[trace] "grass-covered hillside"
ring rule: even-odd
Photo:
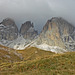
[[[24,59],[23,61],[11,63],[1,63],[0,66],[0,75],[75,75],[75,52],[71,52],[62,54],[57,54],[50,52],[41,50],[37,48],[31,47],[33,48],[28,48],[24,50],[19,51],[18,49],[18,53],[21,53]]]
[[[31,60],[36,60],[44,58],[49,56],[49,57],[54,54],[55,54],[55,53],[48,51],[44,51],[44,50],[33,47],[29,47],[23,50],[17,50],[17,52],[21,54],[24,59],[22,60],[26,61]]]
[[[21,60],[20,55],[21,54],[19,54],[13,49],[0,45],[0,63],[10,62],[14,62],[19,61]]]

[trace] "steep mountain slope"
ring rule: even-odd
[[[0,44],[8,47],[16,49],[20,49],[20,50],[24,49],[27,44],[31,43],[32,40],[36,37],[38,33],[34,28],[33,23],[32,23],[29,21],[28,21],[23,24],[22,25],[20,29],[20,32],[19,32],[17,27],[15,23],[12,19],[8,18],[4,19],[0,24]]]
[[[23,60],[22,59],[22,58],[21,54],[17,53],[17,51],[13,49],[0,45],[0,64],[6,62],[15,62]]]
[[[18,35],[18,38],[12,41],[9,41],[7,45],[8,47],[13,48],[17,50],[22,50],[26,48],[26,46],[30,44],[31,42],[32,41],[28,39],[28,40],[23,38],[23,36],[22,35]]]
[[[63,52],[65,48],[66,52],[68,49],[68,51],[73,50],[71,51],[75,50],[75,34],[74,36],[75,32],[75,27],[69,23],[65,20],[61,18],[55,17],[53,18],[52,19],[47,21],[47,22],[43,28],[42,32],[40,34],[36,43],[35,42],[35,46],[42,49],[46,49],[47,50],[51,48],[50,46],[55,47],[54,50],[56,48],[58,51],[59,53],[59,51],[62,47]],[[43,45],[44,44],[46,45]]]
[[[18,29],[15,23],[12,19],[8,18],[4,19],[0,24],[0,40],[4,39],[5,40],[13,40],[17,38],[18,36]]]
[[[20,34],[22,34],[25,39],[33,40],[35,37],[35,35],[36,37],[38,33],[34,28],[33,23],[32,23],[29,21],[28,21],[23,24],[22,25],[20,29]]]
[[[18,34],[18,31],[17,26],[16,26],[14,21],[8,18],[2,21],[0,25],[2,26],[2,28],[0,32],[1,32],[1,36],[0,34],[1,37],[0,44],[5,45],[5,46],[19,50],[19,49],[21,50],[25,48],[30,45],[33,47],[36,47],[44,50],[51,51],[56,53],[60,53],[70,51],[74,51],[75,49],[75,27],[69,23],[65,20],[61,18],[55,17],[53,18],[52,19],[47,21],[47,22],[43,28],[43,29],[40,34],[40,35],[37,36],[38,33],[37,32],[34,28],[33,23],[32,23],[29,21],[28,21],[23,24],[22,25],[20,29],[20,33],[19,31],[20,34]],[[2,29],[7,28],[4,30]]]

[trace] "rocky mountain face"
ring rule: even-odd
[[[25,48],[29,46],[34,46],[41,49],[51,51],[57,53],[59,53],[69,51],[74,51],[75,49],[75,27],[69,23],[65,20],[61,18],[55,17],[51,18],[53,19],[47,21],[47,22],[43,28],[43,29],[40,34],[40,35],[37,36],[38,32],[34,29],[33,23],[32,23],[29,21],[28,21],[23,24],[22,25],[20,29],[20,31],[18,31],[18,29],[15,23],[12,19],[8,18],[3,20],[0,24],[0,44],[4,45],[11,48],[18,49],[20,50]]]
[[[28,21],[23,24],[22,25],[20,29],[20,34],[22,34],[25,39],[29,39],[32,40],[36,37],[34,36],[37,36],[38,32],[34,29],[33,23],[32,23],[29,21]]]
[[[17,38],[18,36],[18,29],[15,23],[12,19],[8,18],[4,19],[0,24],[0,40],[4,39],[5,40],[13,40]]]
[[[73,26],[65,20],[61,18],[53,17],[55,18],[51,18],[53,19],[47,21],[47,22],[43,28],[43,29],[39,36],[37,41],[37,45],[40,45],[45,43],[46,44],[50,46],[55,46],[65,49],[71,50],[75,50],[75,27]]]
[[[0,44],[11,48],[18,49],[24,49],[26,45],[30,43],[37,35],[38,33],[34,28],[33,23],[32,23],[29,21],[25,22],[27,23],[22,24],[22,25],[19,32],[18,28],[13,20],[9,18],[7,18],[3,20],[0,24]]]

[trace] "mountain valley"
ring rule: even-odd
[[[36,31],[34,25],[31,21],[27,21],[21,25],[20,31],[17,26],[14,20],[9,18],[4,19],[0,24],[0,75],[51,75],[74,75],[75,73],[75,27],[67,21],[60,17],[54,17],[47,21],[42,30],[39,35],[37,29]]]

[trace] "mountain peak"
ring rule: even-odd
[[[45,26],[44,26],[42,31],[38,37],[36,39],[36,41],[35,41],[35,38],[38,34],[38,33],[34,28],[34,26],[32,22],[31,21],[27,21],[23,24],[22,24],[20,29],[20,33],[23,37],[26,41],[27,40],[24,44],[24,47],[27,43],[28,44],[34,41],[36,44],[37,45],[42,46],[38,48],[50,49],[51,52],[51,50],[55,51],[56,50],[57,52],[61,52],[59,51],[61,48],[61,51],[66,50],[70,51],[73,50],[71,51],[75,50],[75,27],[71,24],[62,18],[60,17],[54,17],[52,18],[46,22]],[[10,41],[15,39],[15,41],[16,41],[19,34],[18,33],[17,27],[15,23],[12,19],[8,18],[6,19],[4,19],[0,24],[0,38],[1,40],[4,39],[3,41],[6,40]],[[16,45],[18,45],[15,47],[21,46],[20,45],[21,42],[19,42],[19,44],[15,42],[14,44],[13,42],[14,47],[16,43]],[[10,43],[11,42],[8,42],[8,46]],[[10,44],[12,45],[12,43]]]
[[[7,26],[8,25],[15,25],[15,24],[14,20],[10,18],[7,18],[5,19],[0,23]]]
[[[21,25],[31,25],[29,26],[33,27],[33,23],[30,22],[32,21],[27,21],[23,24]]]
[[[33,22],[32,24],[31,21],[26,21],[25,23],[21,25],[20,31],[20,35],[21,33],[25,39],[31,39],[35,38],[35,37],[38,33],[34,28]]]
[[[3,20],[0,24],[0,40],[4,39],[5,40],[13,40],[17,38],[18,36],[18,30],[17,26],[14,21],[15,20],[9,19],[11,18],[7,18]]]
[[[26,21],[25,23],[21,25],[20,31],[22,34],[27,32],[27,30],[31,27],[35,27],[32,25],[34,24],[30,22],[32,21]]]
[[[75,43],[74,45],[75,41],[75,35],[71,35],[74,33],[75,29],[75,27],[68,22],[62,18],[56,17],[54,17],[50,20],[48,20],[43,28],[42,33],[41,31],[40,35],[38,39],[38,43],[37,41],[38,44],[43,44],[43,43],[47,44],[51,46],[57,46],[62,48],[65,49],[72,50],[70,49],[74,50],[75,48]]]

